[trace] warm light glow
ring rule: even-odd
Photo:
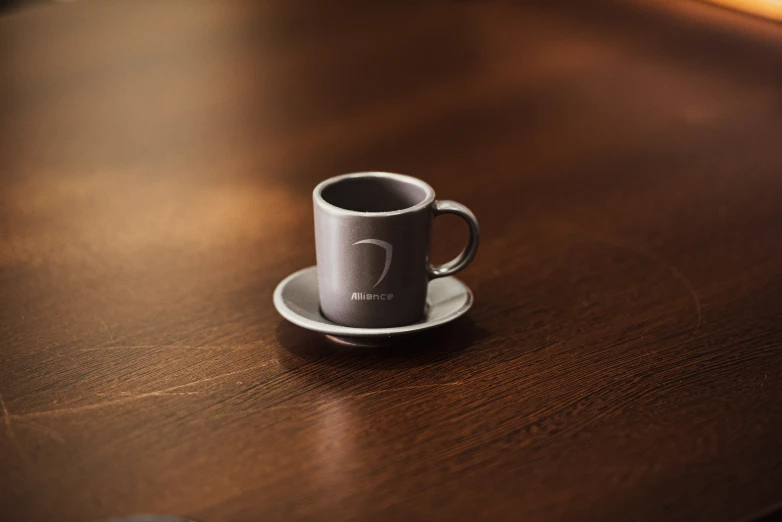
[[[714,3],[721,4],[733,8],[769,18],[782,21],[782,0],[709,0]]]

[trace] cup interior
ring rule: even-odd
[[[390,212],[402,210],[415,206],[425,201],[429,195],[426,189],[420,184],[397,177],[367,175],[365,176],[347,177],[336,181],[324,187],[319,195],[326,202],[336,207],[349,211],[369,213],[378,212]]]

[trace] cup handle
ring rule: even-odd
[[[428,265],[428,274],[430,279],[433,279],[452,275],[464,269],[472,261],[476,254],[479,244],[480,231],[478,222],[475,216],[468,208],[461,204],[454,201],[446,200],[441,201],[435,201],[433,207],[434,216],[445,214],[453,214],[458,216],[465,220],[469,228],[469,238],[467,243],[463,250],[457,257],[450,261],[441,265]]]

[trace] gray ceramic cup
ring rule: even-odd
[[[328,320],[340,325],[364,328],[402,326],[420,321],[425,313],[428,282],[432,279],[452,275],[465,268],[475,256],[479,242],[479,225],[473,213],[461,204],[451,201],[436,201],[434,190],[421,180],[405,175],[377,172],[365,172],[334,177],[320,183],[313,192],[319,297],[321,312]],[[429,263],[430,240],[433,217],[445,213],[459,215],[469,225],[469,240],[461,254],[447,264],[434,266]]]

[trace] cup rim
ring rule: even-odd
[[[413,212],[428,207],[434,202],[435,196],[433,188],[425,182],[417,178],[411,176],[400,174],[378,171],[366,171],[339,175],[327,179],[319,183],[313,190],[313,198],[318,205],[335,214],[366,217],[382,217],[403,214]],[[380,178],[391,179],[398,182],[413,184],[425,191],[425,198],[420,202],[412,206],[397,210],[380,212],[363,212],[345,209],[332,204],[325,200],[322,196],[322,191],[327,187],[345,180],[357,178]]]

